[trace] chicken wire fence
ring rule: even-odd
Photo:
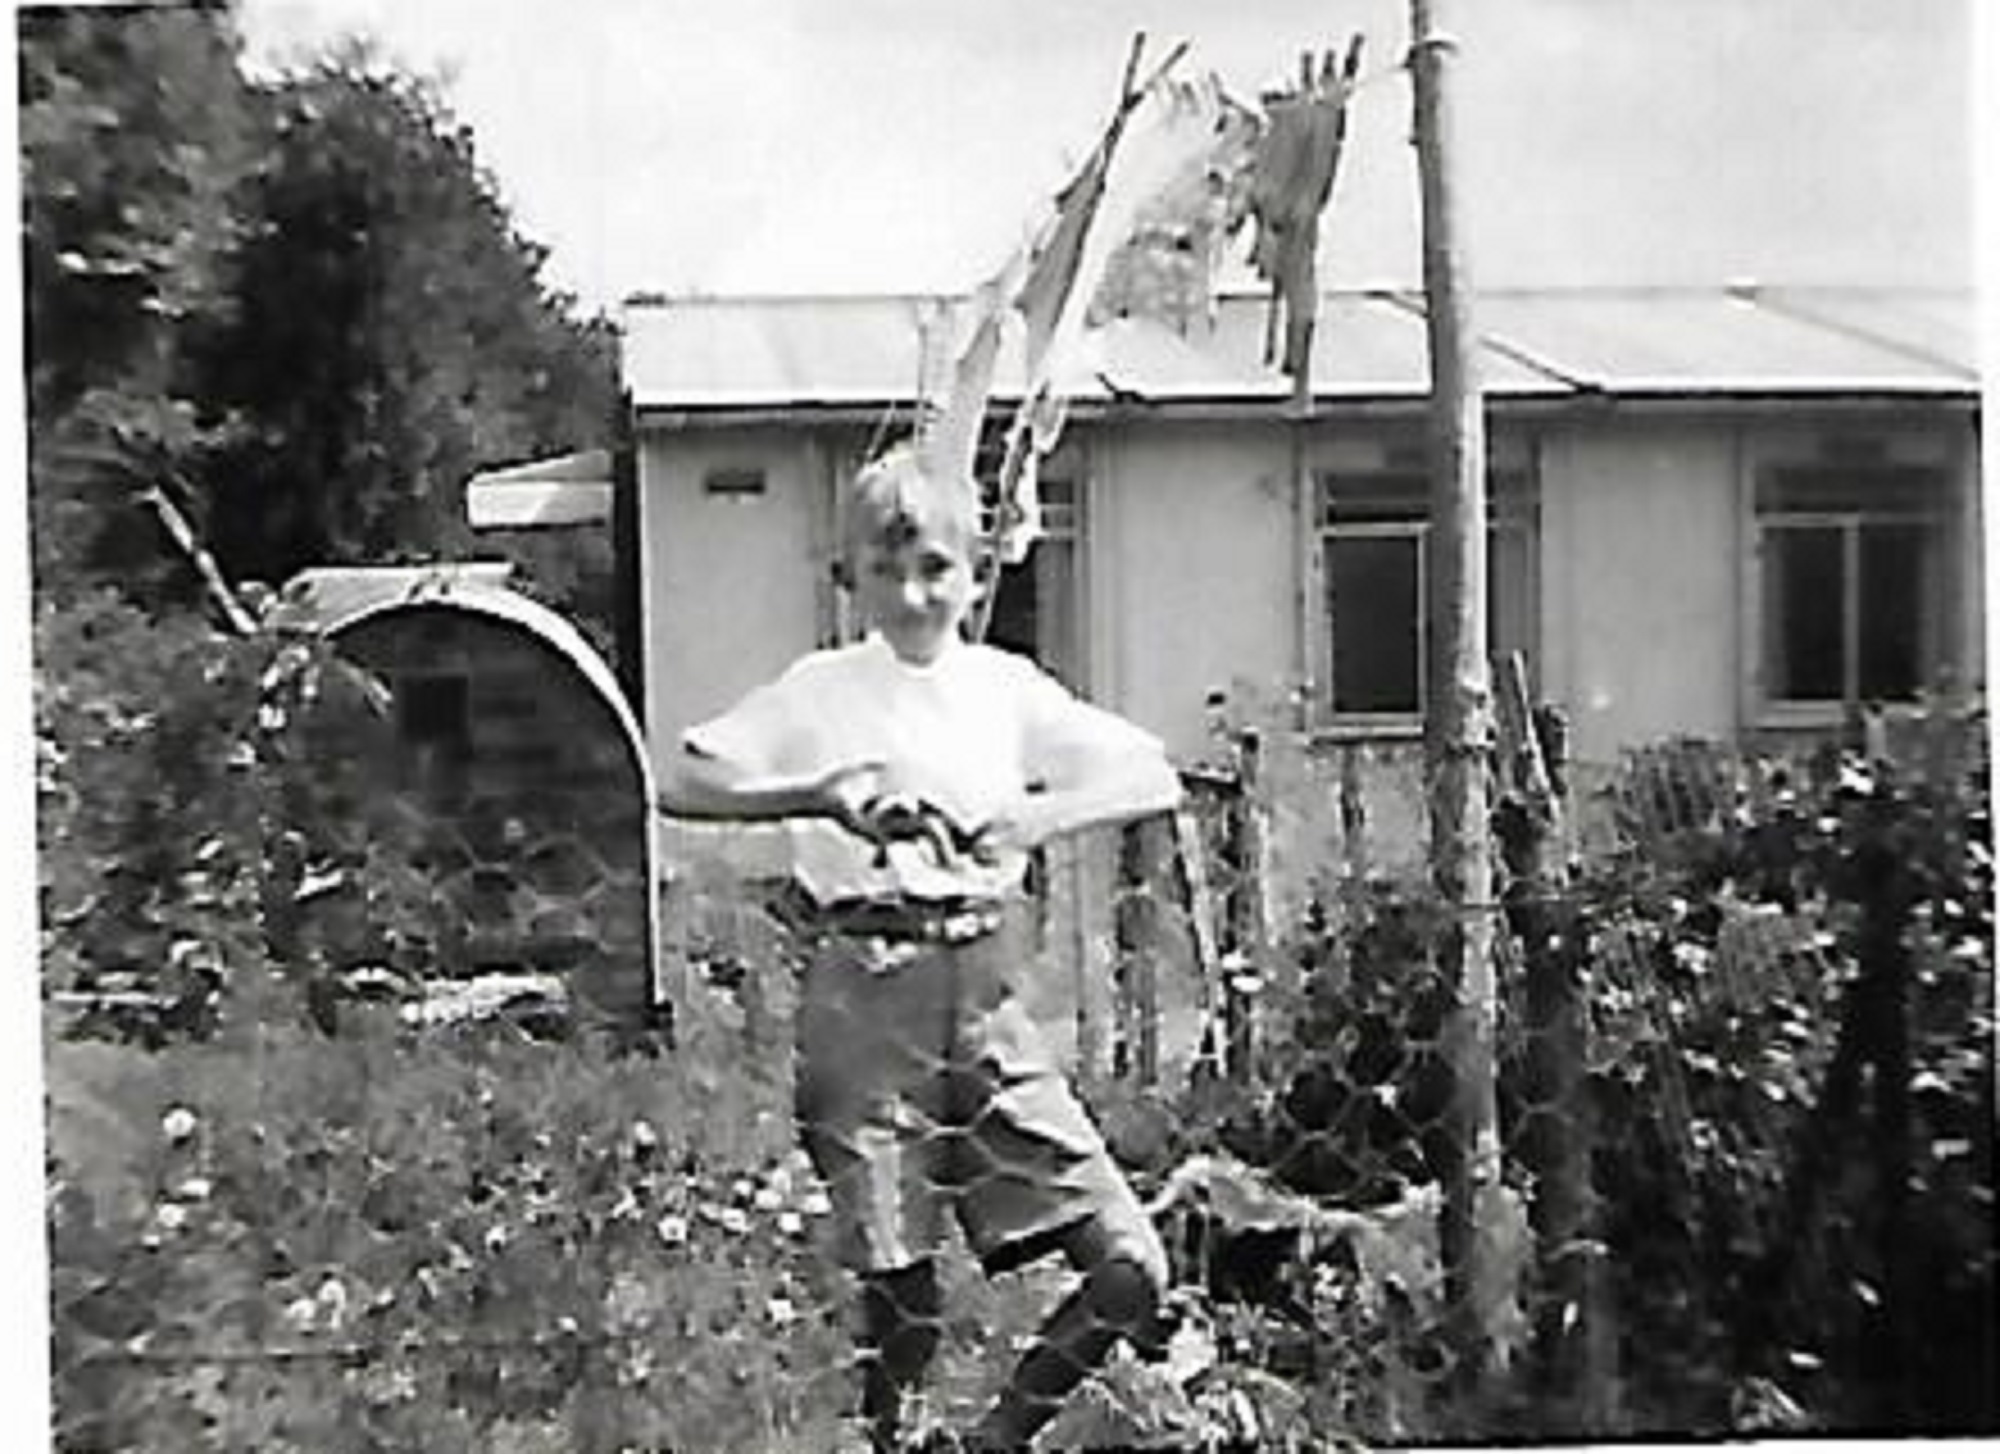
[[[1288,897],[1276,815],[1242,762],[1191,775],[1185,812],[1046,852],[1036,877],[1033,1008],[1168,1241],[1176,1292],[1162,1343],[1099,1384],[1137,1429],[1315,1439],[1799,1429],[1847,1419],[1901,1424],[1969,1417],[1962,1366],[1952,1416],[1923,1406],[1924,1277],[1942,1278],[1974,1349],[1994,1346],[1974,1288],[1990,1286],[1990,1254],[1966,1245],[1960,1267],[1916,1269],[1910,1238],[1990,1232],[1990,947],[1985,925],[1985,767],[1977,737],[1920,723],[1911,740],[1866,751],[1740,752],[1676,742],[1609,764],[1557,763],[1567,817],[1523,829],[1521,796],[1495,780],[1501,891],[1492,905],[1454,908],[1338,849]],[[682,915],[691,998],[722,992],[760,1055],[786,1043],[791,981],[756,971],[785,957],[755,907]],[[1497,991],[1485,1046],[1448,967],[1453,926],[1469,911],[1491,917]],[[1467,1124],[1464,1092],[1475,1075],[1490,1079],[1494,1124]],[[1921,1225],[1910,1187],[1929,1190],[1957,1231]],[[961,1354],[988,1367],[1006,1360],[972,1323]],[[1469,1179],[1473,1216],[1455,1248],[1449,1200]],[[1334,793],[1329,815],[1356,827]]]
[[[1493,904],[1452,909],[1353,843],[1374,809],[1328,795],[1336,852],[1300,865],[1291,789],[1269,745],[1190,775],[1183,812],[1049,847],[1032,872],[1020,995],[1165,1241],[1172,1286],[1162,1316],[1063,1407],[1043,1447],[1284,1447],[1473,1436],[1803,1428],[1844,1418],[1908,1419],[1921,1384],[1920,1320],[1990,1292],[1990,1248],[1950,1242],[1991,1215],[1991,1108],[1976,1094],[1992,981],[1975,872],[1948,893],[1900,872],[1925,857],[1985,865],[1983,796],[1932,800],[1923,783],[1984,781],[1982,762],[1933,758],[1895,787],[1852,756],[1792,768],[1691,743],[1607,765],[1566,765],[1568,818],[1510,834],[1501,792],[1502,891]],[[104,1252],[105,1210],[54,1197],[56,1272],[110,1257],[116,1271],[58,1286],[57,1346],[74,1447],[863,1448],[856,1412],[856,1279],[840,1269],[832,1201],[793,1120],[805,944],[760,886],[728,873],[680,872],[666,884],[660,966],[673,1029],[512,992],[455,1011],[373,982],[368,884],[429,885],[429,922],[471,921],[447,885],[500,894],[488,916],[518,938],[644,893],[573,831],[443,824],[383,794],[368,817],[405,835],[354,836],[343,878],[278,835],[272,931],[316,1035],[174,1096],[263,1106],[238,1136],[193,1111],[148,1155],[153,1199],[139,1244]],[[965,1422],[992,1397],[1074,1275],[1058,1257],[982,1278],[962,1233],[948,1232],[939,1264],[936,1367],[909,1427]],[[1446,950],[1467,911],[1493,924],[1496,996],[1485,1021],[1467,1016]],[[1009,1171],[1004,1156],[968,1162],[962,1149],[934,1166],[956,1194]],[[430,844],[430,857],[369,870],[390,842]],[[1493,1124],[1467,1121],[1465,1088],[1488,1080]],[[163,1323],[147,1310],[177,1303],[207,1314]],[[916,1107],[958,1138],[947,1100]],[[1451,1200],[1469,1188],[1473,1216],[1454,1233]],[[1990,1351],[1988,1315],[1965,1326]]]

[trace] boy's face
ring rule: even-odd
[[[865,530],[854,544],[851,566],[857,605],[864,619],[880,631],[900,659],[917,664],[931,663],[956,632],[974,597],[974,576],[965,532],[946,520],[897,517],[879,529]]]

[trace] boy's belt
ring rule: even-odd
[[[870,938],[914,943],[961,944],[983,938],[1001,929],[1005,906],[998,900],[966,898],[930,899],[899,897],[844,899],[821,905],[795,886],[786,896],[786,916],[807,931],[843,937]]]

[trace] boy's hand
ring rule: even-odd
[[[952,822],[936,805],[914,795],[895,793],[878,796],[863,805],[863,811],[872,824],[871,836],[885,854],[889,844],[902,841],[916,841],[927,845],[940,864],[950,864],[957,851],[958,840]]]
[[[819,813],[850,832],[873,841],[879,837],[866,807],[881,797],[886,764],[878,760],[865,760],[832,768],[810,784],[808,791]]]
[[[912,794],[884,791],[886,764],[879,761],[866,761],[837,767],[816,781],[812,790],[823,806],[824,814],[847,831],[885,851],[891,843],[914,840],[928,843],[942,862],[949,862],[957,850],[957,835],[948,817],[935,805]]]
[[[1002,809],[988,818],[975,829],[962,835],[958,846],[961,852],[981,864],[992,865],[1008,852],[1030,852],[1040,842],[1024,809]]]

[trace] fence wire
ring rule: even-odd
[[[1032,1022],[1162,1239],[1170,1288],[1162,1311],[1057,1413],[1038,1447],[1322,1447],[1331,1442],[1978,1425],[1991,1419],[1991,969],[1983,763],[1960,757],[1890,787],[1855,757],[1791,765],[1689,744],[1567,774],[1571,813],[1548,880],[1506,873],[1494,903],[1446,906],[1400,866],[1369,784],[1423,785],[1381,761],[1334,768],[1316,816],[1268,742],[1263,761],[1190,774],[1182,813],[1045,849],[1007,962],[886,947],[846,969],[867,995],[806,993],[824,949],[770,907],[769,887],[724,871],[676,873],[662,915],[673,1034],[613,1033],[605,1017],[524,1011],[429,1017],[408,993],[371,1007],[352,974],[381,943],[367,898],[301,891],[332,871],[318,846],[277,843],[276,988],[205,1043],[136,1059],[89,1042],[51,1047],[58,1100],[148,1110],[145,1134],[91,1149],[91,1120],[55,1119],[50,1212],[61,1448],[866,1449],[864,1296],[847,1240],[859,1219],[889,1264],[936,1252],[937,1287],[902,1294],[897,1322],[937,1347],[923,1391],[898,1401],[908,1435],[977,1419],[1080,1274],[1055,1256],[983,1276],[975,1254],[1035,1217],[1074,1159],[1034,1141],[1072,1133],[1063,1105],[1010,1103],[1035,1066],[1001,1007]],[[403,843],[426,844],[420,883],[507,889],[498,929],[520,933],[639,890],[568,829],[485,833],[388,803]],[[1477,1150],[1457,1113],[1470,1025],[1443,946],[1465,912],[1497,926],[1491,1054],[1499,1175],[1474,1187],[1477,1256],[1449,1246],[1448,1190]],[[337,1016],[317,1023],[304,987],[346,977]],[[453,922],[478,918],[441,888],[428,909]],[[370,882],[360,834],[344,882]],[[1927,1331],[1962,1342],[1950,1357],[1925,1354]]]

